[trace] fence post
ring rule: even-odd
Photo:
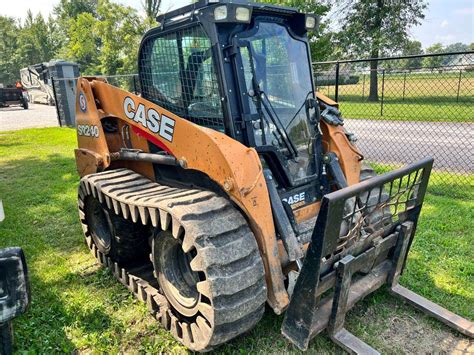
[[[382,72],[382,88],[381,103],[381,107],[380,116],[383,116],[384,97],[384,87],[385,81],[384,83],[385,75],[385,69],[383,69]]]
[[[135,95],[139,94],[137,92],[136,79],[135,75],[132,76],[133,80],[134,91]]]
[[[461,81],[462,77],[462,69],[460,69],[459,80],[458,79],[457,95],[457,100],[455,101],[459,102],[460,90]]]
[[[338,98],[339,90],[338,85],[339,87],[339,74],[340,64],[338,61],[336,64],[336,70],[335,87],[335,101],[338,102]]]
[[[55,77],[53,77],[51,78],[53,93],[54,99],[58,122],[60,127],[62,127],[62,124],[59,109],[59,102],[57,98],[57,96],[55,84]]]
[[[403,92],[402,101],[404,101],[405,97],[406,80],[406,76],[407,74],[405,70],[404,75],[403,88]]]
[[[314,86],[316,91],[320,91],[318,89],[318,84],[317,73],[315,67],[315,66],[312,62],[311,66],[312,65],[314,81]]]
[[[363,82],[362,95],[362,99],[364,99],[365,93],[365,74],[363,74]]]

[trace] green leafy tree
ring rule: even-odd
[[[55,57],[58,49],[58,43],[55,39],[54,34],[57,30],[54,20],[50,16],[47,22],[40,13],[34,17],[31,11],[28,11],[23,25],[12,18],[0,16],[0,32],[2,35],[0,39],[0,71],[1,81],[11,82],[19,79],[19,70],[24,67],[34,64],[48,61]]]
[[[59,26],[59,25],[55,18],[50,14],[49,13],[47,24],[47,34],[49,45],[54,54],[57,55],[60,49],[62,44],[60,38],[60,36],[58,36],[58,33],[64,32]]]
[[[143,20],[133,8],[114,3],[108,0],[99,0],[98,15],[99,19],[96,24],[96,30],[100,40],[99,69],[101,73],[114,74],[132,73],[137,71],[137,56],[139,44],[145,28]]]
[[[431,57],[425,57],[423,60],[423,67],[434,68],[440,67],[441,66],[443,61],[443,57],[441,56],[435,56]],[[441,53],[445,51],[443,45],[440,43],[436,43],[431,46],[427,48],[426,49],[426,54],[432,54]]]
[[[310,43],[312,60],[315,61],[321,61],[331,59],[334,53],[333,34],[329,29],[328,24],[322,20],[317,31],[310,31],[308,34],[308,38]],[[264,0],[260,2],[263,2],[277,4],[296,8],[303,13],[314,14],[319,15],[321,18],[327,14],[330,10],[329,2],[322,3],[322,2],[302,0]]]
[[[146,16],[148,20],[151,20],[151,22],[156,21],[156,18],[159,12],[160,7],[162,2],[162,0],[145,0],[142,2],[142,6],[145,12]]]
[[[59,21],[63,21],[67,22],[70,19],[76,19],[80,14],[84,13],[88,13],[96,16],[97,12],[98,0],[60,0],[60,2],[54,7],[53,12],[57,16]]]
[[[19,63],[18,57],[16,50],[18,43],[18,38],[19,26],[16,20],[13,18],[5,16],[0,16],[0,33],[2,34],[0,37],[0,83],[6,85],[14,83],[14,81],[19,79],[19,71],[21,67],[21,63]]]
[[[76,21],[79,15],[85,13],[92,15],[93,18],[97,18],[97,12],[98,0],[60,0],[58,4],[53,9],[53,13],[55,16],[57,28],[60,30],[54,32],[55,40],[61,49],[59,51],[59,56],[63,58],[67,58],[67,54],[70,50],[68,44],[71,38],[69,37],[70,32],[71,20]]]
[[[445,46],[444,51],[447,52],[462,52],[469,51],[469,45],[459,42]],[[459,59],[461,55],[448,55],[443,57],[442,65],[452,65]]]
[[[413,40],[408,40],[403,49],[402,54],[402,55],[406,56],[411,55],[420,55],[424,53],[423,51],[421,42]],[[407,69],[420,68],[421,68],[423,58],[412,58],[410,59],[404,60],[403,67]]]
[[[458,42],[446,46],[445,49],[446,52],[460,52],[469,51],[470,48],[469,45],[459,42]]]
[[[99,63],[98,54],[98,46],[100,42],[96,29],[97,19],[90,13],[85,13],[78,14],[77,18],[70,18],[67,34],[68,38],[67,44],[64,47],[61,54],[66,58],[76,62],[80,65],[81,71],[84,74],[95,74]]]
[[[17,51],[19,59],[19,64],[24,67],[29,65],[48,61],[52,59],[56,54],[58,47],[53,35],[55,28],[51,18],[47,22],[39,12],[35,18],[29,9],[23,26],[20,29],[18,33]]]
[[[146,28],[148,22],[143,20],[133,8],[124,6],[107,0],[99,0],[94,11],[80,13],[75,18],[69,17],[68,24],[67,39],[61,52],[65,58],[79,63],[83,74],[103,74],[108,75],[133,73],[137,71],[137,53],[141,37]]]
[[[393,53],[402,49],[408,38],[408,32],[411,27],[418,25],[423,18],[427,3],[423,0],[401,0],[397,1],[383,0],[359,0],[355,1],[349,0],[341,1],[339,9],[342,23],[341,29],[338,35],[339,44],[345,51],[347,56],[369,56],[369,58],[376,58]],[[377,73],[378,61],[374,60],[370,62],[370,82],[369,101],[378,101],[378,78]]]

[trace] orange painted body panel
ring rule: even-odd
[[[340,126],[333,126],[321,121],[321,130],[323,134],[323,150],[326,152],[334,152],[337,156],[343,172],[349,186],[359,182],[360,168],[360,163],[364,157],[354,145],[350,143],[342,127]]]
[[[268,292],[267,301],[278,315],[287,307],[289,300],[284,284],[284,278],[268,192],[260,159],[256,151],[217,131],[196,125],[149,101],[110,85],[102,80],[80,78],[77,85],[76,119],[78,130],[78,147],[75,153],[79,175],[109,168],[127,167],[153,180],[155,179],[152,163],[116,161],[111,162],[110,153],[124,148],[124,139],[121,135],[124,126],[129,126],[127,138],[133,148],[148,152],[148,140],[169,152],[180,161],[181,166],[202,172],[218,184],[239,207],[246,216],[257,240],[265,267]],[[348,140],[341,127],[328,126],[322,122],[324,151],[334,151],[338,156],[349,184],[358,183],[359,161],[361,156]],[[319,203],[314,203],[295,210],[295,215],[298,222],[313,218],[319,211]],[[118,118],[118,131],[116,135],[105,134],[101,120],[108,117]]]
[[[338,103],[327,96],[319,92],[317,92],[316,95],[317,99],[321,101],[322,101],[328,105],[333,106],[337,108],[339,107]]]
[[[243,145],[222,133],[196,125],[144,99],[100,81],[89,81],[81,77],[78,83],[77,93],[83,92],[87,102],[87,109],[84,113],[77,102],[77,125],[93,125],[99,128],[98,138],[78,135],[79,148],[91,150],[101,155],[106,163],[104,169],[110,165],[109,151],[100,120],[103,117],[117,117],[130,126],[135,127],[141,132],[151,135],[165,146],[174,156],[185,164],[186,168],[201,171],[222,187],[248,218],[259,245],[266,271],[268,288],[268,302],[277,313],[281,313],[288,304],[288,296],[284,286],[283,278],[279,257],[275,229],[273,223],[269,197],[259,157],[256,151]],[[151,108],[175,121],[172,141],[167,140],[132,119],[127,118],[124,109],[124,100],[128,97],[133,100],[136,108],[143,103],[146,112]],[[131,168],[135,171],[136,162],[129,162]],[[101,105],[98,111],[95,99]]]

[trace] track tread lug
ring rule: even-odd
[[[126,204],[122,202],[120,202],[121,211],[124,218],[127,219],[129,218],[129,206]]]
[[[199,311],[202,315],[209,323],[214,324],[214,311],[212,306],[206,303],[201,303],[199,306]]]
[[[185,233],[184,236],[182,244],[182,248],[185,253],[187,253],[193,249],[194,247],[195,238],[194,237],[191,233]]]
[[[193,342],[191,328],[190,330],[189,324],[185,322],[182,322],[180,323],[181,327],[183,336],[182,339],[185,346],[190,347],[191,347],[191,343]]]
[[[138,214],[138,210],[136,206],[132,205],[128,205],[128,207],[132,221],[134,222],[132,223],[136,223],[138,220],[139,215]]]
[[[198,292],[199,292],[209,298],[212,298],[211,284],[210,284],[209,280],[205,280],[197,283],[196,285]]]
[[[184,232],[184,229],[178,220],[174,217],[172,217],[172,234],[174,238],[179,239]]]
[[[206,351],[252,328],[263,314],[266,297],[266,287],[263,268],[255,239],[244,217],[233,207],[229,201],[209,191],[169,187],[152,182],[148,179],[127,169],[117,169],[87,176],[81,179],[78,191],[78,203],[80,219],[84,220],[84,202],[87,195],[97,196],[100,202],[118,215],[137,223],[145,225],[149,224],[171,232],[174,237],[182,240],[182,246],[186,253],[196,248],[196,254],[191,263],[191,268],[202,272],[206,275],[206,279],[197,283],[197,290],[212,301],[213,306],[203,302],[199,305],[195,322],[180,321],[174,313],[164,295],[158,292],[155,272],[142,266],[126,269],[98,251],[85,224],[81,223],[84,230],[85,241],[101,265],[109,268],[116,278],[145,303],[148,309],[158,321],[176,337],[192,350]]]
[[[117,200],[113,199],[111,199],[113,204],[113,208],[116,215],[119,215],[121,213],[121,209],[120,204]]]
[[[193,339],[195,344],[199,344],[203,342],[203,339],[200,328],[198,327],[196,323],[192,323],[191,326],[191,331]]]
[[[155,208],[148,208],[149,214],[153,227],[158,227],[159,219],[159,211]]]
[[[147,225],[148,223],[149,217],[150,217],[148,209],[142,206],[139,206],[138,209],[140,217],[141,222],[143,225]]]
[[[167,212],[164,210],[160,209],[159,212],[161,225],[161,229],[164,230],[168,230],[169,226],[171,222],[171,215]]]
[[[112,204],[112,200],[109,196],[105,195],[104,196],[106,205],[108,209],[112,209],[113,208]]]
[[[205,270],[203,258],[198,254],[191,260],[191,261],[190,265],[192,270],[195,271],[203,271]]]
[[[201,334],[205,335],[206,338],[211,338],[212,334],[212,330],[210,326],[202,316],[198,316],[197,319],[197,323],[201,332]]]

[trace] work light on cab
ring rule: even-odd
[[[214,9],[214,18],[217,22],[218,21],[226,20],[228,15],[227,6],[219,6]]]
[[[313,30],[315,30],[318,22],[317,17],[310,15],[306,15],[305,23],[305,27],[308,31]]]

